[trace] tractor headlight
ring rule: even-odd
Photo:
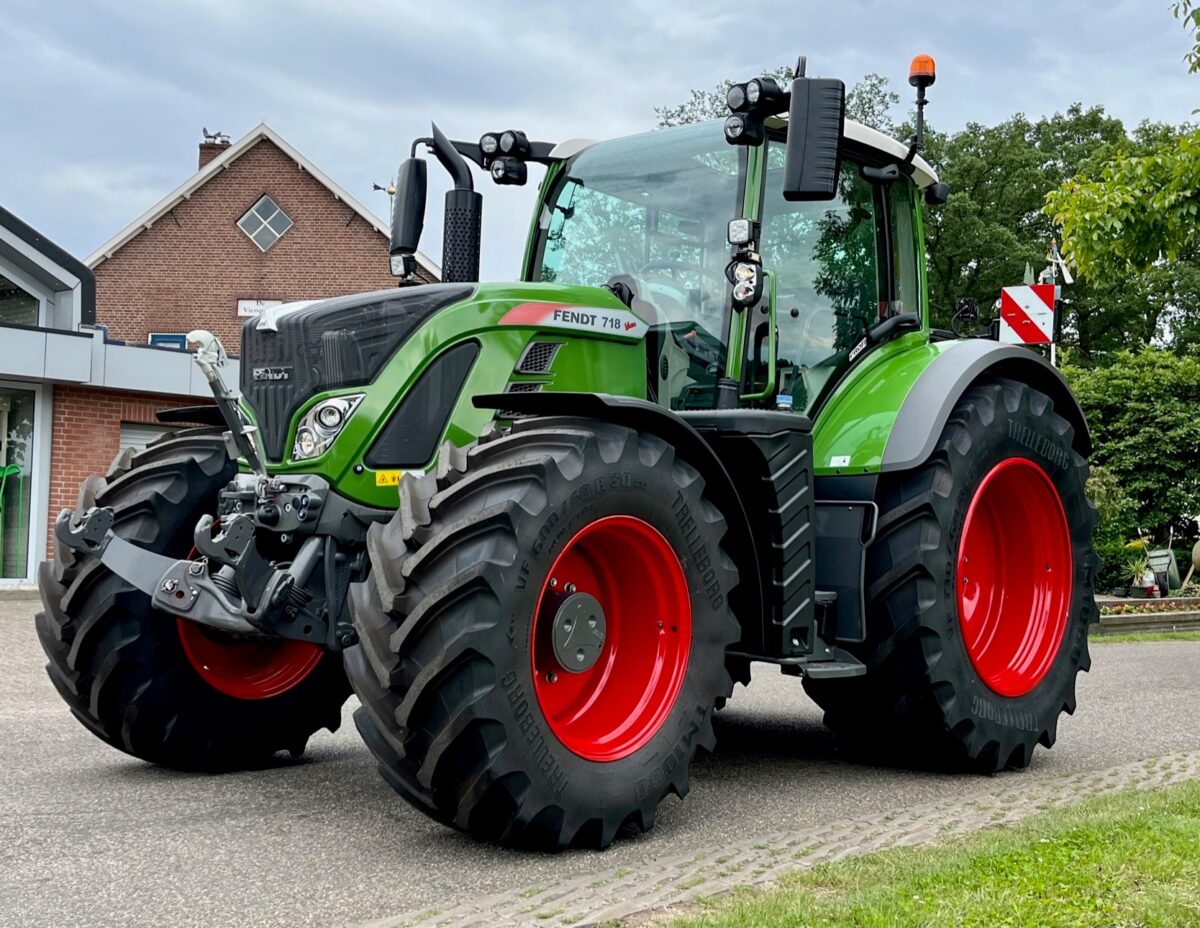
[[[761,297],[763,288],[761,271],[759,265],[752,261],[734,260],[727,269],[727,277],[732,285],[732,298],[737,307],[744,308],[756,304]]]
[[[514,157],[498,156],[491,162],[490,173],[494,181],[500,185],[524,185],[527,180],[527,168],[524,162]]]
[[[498,140],[495,134],[487,133],[482,136],[479,143],[480,148],[485,155],[490,156],[495,154],[498,149]]]
[[[291,459],[297,461],[311,459],[325,452],[340,433],[353,412],[363,399],[363,394],[336,397],[322,401],[308,410],[302,418],[298,426]]]
[[[319,441],[314,431],[307,427],[301,427],[297,433],[293,458],[298,459],[305,459],[315,456],[318,452]]]
[[[724,132],[727,142],[738,145],[759,145],[765,137],[765,130],[762,121],[753,114],[734,113],[727,118],[724,123]]]

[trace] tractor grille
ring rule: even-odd
[[[523,352],[515,368],[516,372],[522,374],[540,374],[549,372],[562,343],[546,342],[535,342],[530,343]]]
[[[265,319],[250,319],[242,330],[240,394],[253,410],[269,460],[283,461],[285,441],[291,421],[299,407],[317,392],[367,384],[376,377],[403,342],[435,311],[470,296],[472,287],[441,284],[400,288],[321,301],[286,309],[275,316],[275,328],[264,326]]]

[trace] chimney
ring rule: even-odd
[[[199,162],[198,167],[202,168],[225,151],[230,147],[230,142],[227,138],[213,141],[207,139],[199,144]]]

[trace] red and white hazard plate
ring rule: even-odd
[[[1000,315],[1000,342],[1020,344],[1044,344],[1053,342],[1056,289],[1054,284],[1002,287]]]

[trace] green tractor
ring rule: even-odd
[[[278,307],[245,324],[239,401],[221,381],[222,346],[207,332],[190,336],[218,403],[166,416],[194,426],[116,460],[106,477],[91,477],[55,525],[55,555],[39,571],[44,610],[36,619],[51,678],[78,719],[105,742],[142,759],[180,769],[219,769],[264,763],[279,750],[299,754],[319,727],[335,728],[352,689],[361,703],[354,718],[386,781],[413,806],[441,822],[488,839],[531,847],[607,846],[622,829],[649,829],[666,794],[684,795],[697,748],[714,749],[713,716],[757,662],[797,677],[850,749],[894,762],[990,772],[1029,764],[1036,744],[1053,745],[1060,713],[1074,711],[1076,674],[1089,666],[1086,633],[1094,614],[1087,424],[1062,377],[1034,350],[931,329],[920,205],[948,195],[921,154],[921,114],[933,62],[915,60],[918,126],[908,145],[846,120],[843,82],[799,76],[788,87],[760,78],[731,88],[728,118],[603,142],[537,143],[518,131],[486,134],[477,142],[419,139],[453,177],[445,212],[444,282]],[[481,202],[469,161],[500,183],[524,183],[530,161],[546,166],[519,282],[478,283]],[[426,200],[426,162],[413,156],[401,166],[393,209],[393,272],[412,272]]]

